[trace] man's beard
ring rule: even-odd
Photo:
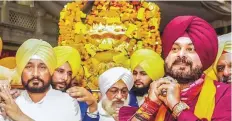
[[[56,83],[52,82],[51,81],[52,88],[58,90],[62,91],[63,92],[67,92],[65,91],[71,87],[71,81],[68,85],[66,82],[54,82]],[[57,89],[56,86],[57,85],[59,84],[65,84],[65,87],[60,89]]]
[[[147,86],[140,88],[133,86],[131,90],[136,96],[143,96],[148,93],[149,88],[150,84],[149,83]],[[153,81],[149,82],[151,83]]]
[[[129,102],[128,97],[127,99],[123,98],[120,100],[116,99],[110,100],[106,97],[108,96],[103,96],[102,101],[102,106],[103,108],[109,115],[113,116],[113,115],[118,113],[119,109],[124,106],[128,106]]]
[[[171,76],[172,77],[178,81],[178,83],[183,84],[187,84],[195,81],[199,79],[201,76],[203,72],[202,67],[197,66],[194,68],[192,67],[193,63],[192,61],[188,60],[185,58],[177,58],[172,64],[170,68],[166,62],[165,65],[165,71],[167,76]],[[186,72],[182,71],[183,72],[173,70],[173,66],[178,63],[181,63],[186,64],[186,68],[188,66],[190,67],[190,71]]]
[[[42,93],[46,91],[49,87],[51,83],[51,79],[49,79],[48,83],[44,83],[46,82],[38,77],[34,77],[30,79],[29,79],[27,83],[22,79],[22,84],[27,91],[33,93]],[[36,79],[42,83],[42,86],[41,87],[37,87],[29,86],[29,83],[33,81],[34,80]]]
[[[223,77],[219,79],[220,82],[227,83],[227,84],[231,83],[231,76],[221,76]]]

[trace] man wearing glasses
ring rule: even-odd
[[[115,67],[106,71],[102,74],[100,75],[99,80],[99,85],[102,96],[102,97],[99,103],[98,104],[98,109],[100,116],[100,121],[118,121],[118,115],[119,109],[123,106],[127,106],[129,103],[128,93],[129,91],[132,87],[134,83],[132,73],[128,70],[122,67]]]

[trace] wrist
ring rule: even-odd
[[[136,113],[135,116],[137,119],[146,121],[150,120],[150,119],[158,110],[160,106],[161,105],[159,105],[155,102],[151,100],[147,97],[146,97],[144,102]]]
[[[173,118],[177,118],[180,114],[181,112],[190,108],[187,104],[181,101],[175,105],[172,109],[172,115],[175,117]]]
[[[88,104],[89,112],[90,113],[92,113],[96,111],[97,109],[97,102],[95,100],[94,102],[89,105]]]

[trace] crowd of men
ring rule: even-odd
[[[102,96],[99,102],[92,95],[91,90],[85,89],[84,87],[72,86],[71,80],[77,75],[81,65],[81,60],[79,52],[74,48],[67,46],[58,46],[53,48],[50,44],[42,40],[36,39],[30,39],[25,41],[19,48],[16,54],[16,66],[17,73],[20,77],[25,90],[16,94],[16,92],[0,84],[0,96],[3,100],[0,104],[1,112],[1,116],[0,120],[7,121],[80,121],[154,121],[172,121],[176,120],[181,121],[211,120],[218,121],[227,121],[231,120],[231,47],[231,33],[218,37],[213,27],[203,19],[195,16],[178,16],[169,22],[165,28],[162,35],[162,55],[157,54],[156,52],[150,49],[140,49],[134,52],[131,57],[131,66],[129,70],[123,67],[114,67],[107,70],[99,76],[99,88]]]

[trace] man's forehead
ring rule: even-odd
[[[67,62],[64,63],[64,64],[57,68],[57,69],[61,69],[69,71],[72,71],[70,64]]]
[[[140,66],[139,65],[137,66],[136,67],[133,71],[144,71],[144,69]]]
[[[28,61],[28,65],[29,63],[32,64],[37,63],[41,64],[45,64],[46,65],[41,59],[31,59]]]
[[[190,38],[188,37],[179,37],[174,43],[174,44],[178,44],[178,45],[182,44],[193,45],[193,44]]]
[[[127,88],[127,87],[123,80],[121,80],[117,81],[116,83],[113,83],[115,84],[110,87],[112,88],[118,88],[122,89],[123,88]]]

